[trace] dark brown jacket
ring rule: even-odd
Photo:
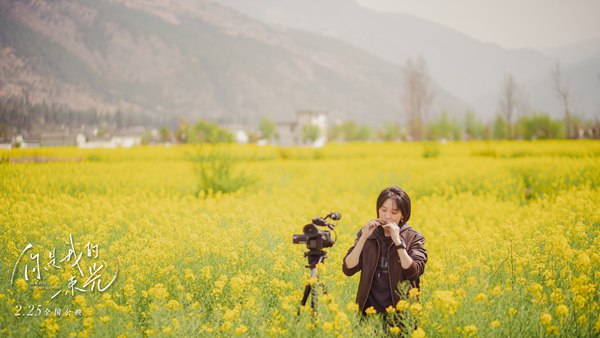
[[[424,246],[425,239],[421,234],[411,227],[406,224],[400,229],[400,235],[407,249],[407,253],[413,260],[412,265],[407,269],[401,268],[399,257],[393,243],[387,250],[389,268],[390,287],[392,291],[392,296],[393,304],[395,304],[402,298],[398,290],[398,283],[408,279],[411,287],[419,287],[420,277],[423,273],[427,259],[427,252]],[[343,264],[343,271],[347,276],[351,276],[361,270],[360,280],[356,299],[360,312],[364,311],[372,283],[379,256],[379,245],[374,234],[365,241],[357,266],[349,269],[346,265],[346,257],[344,257]],[[354,248],[362,234],[362,228],[358,233],[354,244],[348,251],[347,256]]]

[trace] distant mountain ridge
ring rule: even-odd
[[[180,116],[193,120],[202,118],[229,123],[255,124],[262,115],[282,120],[291,119],[298,109],[312,109],[329,112],[333,119],[350,119],[365,123],[396,122],[402,120],[403,73],[402,68],[340,41],[297,30],[276,28],[253,20],[211,1],[185,1],[79,0],[35,1],[7,0],[0,3],[0,96],[26,96],[33,101],[54,102],[81,109],[147,112],[167,124],[174,124]],[[438,109],[465,110],[466,104],[433,83]]]
[[[530,49],[506,49],[496,45],[479,41],[447,27],[409,15],[377,12],[360,6],[351,0],[255,0],[251,1],[215,0],[221,3],[264,22],[311,31],[340,39],[366,50],[393,63],[403,65],[406,59],[422,55],[428,64],[432,78],[444,88],[472,106],[481,117],[492,119],[497,109],[498,94],[504,75],[510,72],[526,93],[536,90],[533,86],[550,72],[556,61],[566,57],[570,61],[583,61],[587,56],[600,58],[600,54],[593,54],[600,46],[595,46],[593,41],[563,48],[546,49],[542,51]],[[583,85],[589,81],[580,77],[571,79],[579,89],[581,114],[589,117],[597,112],[596,91]],[[554,115],[561,111],[560,103],[552,98],[552,92],[547,95],[531,94],[531,99],[538,98],[545,101],[533,102],[533,109],[544,109]],[[600,69],[590,68],[586,72],[599,73]],[[570,73],[568,64],[564,64],[565,72]]]

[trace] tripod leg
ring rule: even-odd
[[[305,287],[303,297],[301,301],[301,306],[305,306],[307,301],[308,297],[311,293],[312,288],[310,284],[307,284]],[[299,308],[298,313],[298,317],[300,314],[301,309]]]
[[[317,292],[318,283],[315,283],[314,287],[312,287],[311,292],[312,296],[311,301],[311,307],[313,311],[313,314],[316,313],[317,301],[318,296],[317,294],[318,290]]]
[[[312,289],[310,284],[307,284],[305,287],[304,294],[301,303],[302,306],[305,306],[309,295],[310,294]]]

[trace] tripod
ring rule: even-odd
[[[305,306],[307,302],[309,296],[311,296],[311,308],[315,314],[317,310],[318,298],[318,292],[317,288],[320,287],[323,289],[323,293],[327,295],[327,290],[326,286],[323,282],[319,281],[316,265],[319,263],[323,262],[325,258],[327,258],[326,252],[322,250],[311,249],[311,250],[304,253],[305,257],[308,257],[309,264],[305,266],[310,269],[310,280],[317,280],[313,284],[307,283],[305,287],[303,297],[301,301],[301,306]],[[298,316],[300,313],[300,308],[298,311]]]

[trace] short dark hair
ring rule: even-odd
[[[379,218],[379,210],[384,203],[387,199],[391,199],[396,202],[397,207],[401,212],[403,217],[402,218],[400,226],[404,224],[409,220],[411,213],[411,203],[410,198],[404,190],[396,186],[392,186],[387,188],[382,191],[377,199],[376,208],[376,213]]]

